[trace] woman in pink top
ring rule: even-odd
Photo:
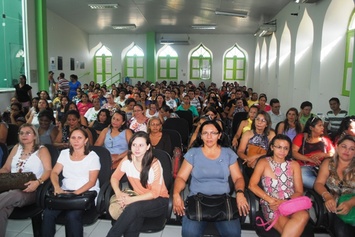
[[[167,212],[169,195],[163,179],[163,172],[161,164],[157,159],[153,157],[149,136],[147,133],[141,131],[133,134],[133,135],[129,142],[130,149],[126,157],[122,161],[112,175],[111,180],[111,184],[118,201],[124,209],[123,212],[114,224],[107,235],[107,237],[126,236],[136,236],[138,237],[145,218],[162,216]],[[131,197],[119,189],[119,182],[125,173],[134,191],[139,195]]]
[[[82,92],[81,96],[81,100],[82,101],[78,102],[77,107],[81,116],[84,116],[87,111],[91,108],[93,107],[93,105],[89,99],[88,95],[83,92]]]

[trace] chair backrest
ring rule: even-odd
[[[238,129],[239,125],[241,122],[241,121],[246,119],[248,115],[248,112],[239,112],[235,114],[233,118],[232,127],[232,132],[231,137],[235,137],[234,136]]]
[[[178,147],[182,149],[183,149],[182,144],[182,139],[180,133],[178,131],[171,129],[163,129],[162,132],[165,133],[169,134],[171,142],[173,148]]]
[[[51,156],[52,166],[53,167],[56,163],[60,153],[59,151],[54,145],[50,144],[45,144],[44,146],[47,148]]]
[[[17,125],[13,124],[8,124],[9,128],[8,126],[8,134],[7,138],[6,143],[8,147],[12,147],[18,143],[18,135],[19,127]]]
[[[171,129],[176,131],[180,134],[182,139],[182,143],[186,146],[187,146],[189,135],[188,123],[185,119],[179,118],[168,118],[163,124],[163,129]]]
[[[98,137],[98,135],[96,131],[93,127],[87,127],[88,129],[91,133],[92,135],[93,143],[94,145]]]
[[[3,143],[0,143],[0,148],[2,151],[2,157],[0,157],[0,169],[5,163],[9,153],[8,150],[7,145]]]
[[[193,125],[193,115],[191,111],[189,110],[183,111],[185,110],[178,110],[180,111],[175,111],[175,112],[180,118],[185,119],[188,123],[189,133],[192,133]]]
[[[100,188],[105,182],[109,181],[112,173],[111,168],[112,163],[111,160],[111,155],[109,151],[104,147],[98,146],[90,146],[90,150],[93,150],[98,155],[100,159],[101,167],[98,177],[100,184]]]
[[[170,190],[173,184],[172,165],[172,163],[170,155],[166,152],[162,150],[158,149],[153,149],[153,154],[160,162],[163,169],[163,175],[165,184],[169,192],[172,191]]]

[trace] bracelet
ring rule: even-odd
[[[331,194],[327,191],[326,191],[322,193],[321,196],[324,202],[326,201],[325,196],[325,194]]]
[[[40,185],[44,183],[44,181],[40,178],[36,180],[38,181]]]

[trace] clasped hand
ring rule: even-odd
[[[337,206],[336,202],[333,197],[325,202],[325,205],[328,211],[334,213],[342,215],[344,215],[348,214],[352,207],[349,201],[345,201],[340,204]]]
[[[39,183],[37,180],[33,180],[35,181],[30,181],[24,184],[26,186],[28,186],[22,191],[27,192],[32,192],[36,191],[37,187],[38,189]]]
[[[131,197],[127,194],[122,192],[122,194],[118,195],[116,195],[118,203],[119,203],[122,208],[124,208],[131,203],[132,203],[132,197]]]

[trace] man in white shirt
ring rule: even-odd
[[[274,98],[270,100],[270,102],[271,110],[268,112],[271,118],[272,123],[271,127],[273,128],[271,129],[275,129],[277,124],[280,122],[285,120],[285,116],[280,110],[280,103],[278,99]]]
[[[165,99],[166,105],[167,105],[172,109],[175,111],[177,107],[177,104],[175,100],[171,98],[171,92],[170,90],[166,90],[165,93]]]

